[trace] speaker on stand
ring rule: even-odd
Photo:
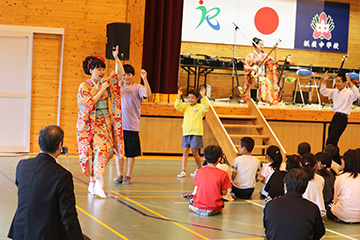
[[[114,59],[112,55],[113,48],[117,45],[119,46],[119,52],[118,56],[120,60],[129,60],[130,46],[130,30],[131,24],[129,23],[109,23],[111,24],[107,24],[107,31],[106,58],[109,59]]]

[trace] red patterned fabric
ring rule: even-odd
[[[101,182],[102,180],[107,162],[111,159],[114,153],[121,158],[123,154],[123,137],[122,124],[121,101],[121,87],[117,75],[114,75],[105,80],[109,83],[109,89],[111,94],[111,98],[106,91],[98,100],[108,100],[109,113],[96,116],[96,104],[94,104],[93,98],[101,87],[101,81],[98,88],[95,86],[91,79],[89,79],[80,84],[77,97],[79,110],[77,124],[77,133],[78,147],[80,162],[83,172],[86,176],[90,176],[94,180],[99,179]],[[90,169],[89,156],[90,148],[92,152],[93,167]]]
[[[273,104],[279,102],[279,92],[277,72],[277,64],[274,58],[269,56],[265,61],[262,68],[265,70],[259,76],[259,98],[268,103]],[[255,50],[252,53],[248,54],[245,60],[244,64],[244,68],[248,68],[253,66],[254,64],[258,65],[266,57],[266,53],[262,53],[258,54]],[[249,98],[249,92],[250,84],[257,84],[257,80],[251,77],[251,71],[247,71],[246,75],[244,92],[243,95],[244,101],[247,101]]]

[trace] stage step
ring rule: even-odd
[[[219,115],[217,116],[221,119],[231,119],[246,120],[254,120],[258,118],[254,115]]]
[[[263,129],[263,125],[249,125],[233,124],[224,124],[222,125],[226,128],[252,128],[259,129]]]
[[[268,135],[234,135],[236,134],[232,135],[229,134],[229,137],[232,138],[241,138],[245,137],[258,138],[264,139],[268,139],[271,137]]]
[[[253,100],[249,99],[248,105],[251,113],[248,115],[232,115],[228,114],[218,115],[211,104],[209,110],[206,115],[205,118],[217,141],[231,165],[238,154],[239,145],[235,145],[234,142],[239,143],[239,139],[246,137],[252,137],[258,145],[254,146],[256,156],[263,162],[267,161],[264,155],[266,149],[271,145],[279,146],[282,154],[286,155],[286,152],[259,109]],[[223,123],[222,120],[232,120],[227,123]],[[253,135],[243,134],[250,131]],[[227,133],[231,130],[232,134]],[[246,129],[249,130],[242,131]]]
[[[255,144],[254,149],[266,149],[271,145],[256,145]],[[239,149],[240,145],[235,145],[236,148]]]

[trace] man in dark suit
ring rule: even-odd
[[[302,195],[307,188],[308,182],[306,173],[300,169],[291,169],[285,176],[284,180],[287,192],[284,196],[273,199],[266,204],[264,211],[263,223],[265,228],[266,239],[269,240],[289,239],[298,240],[319,240],[325,233],[325,228],[320,213],[320,211],[317,205],[302,197]]]
[[[8,238],[23,240],[55,240],[59,239],[84,240],[79,222],[75,206],[75,198],[72,174],[56,162],[57,158],[61,153],[63,143],[64,133],[60,126],[52,125],[40,129],[38,142],[40,147],[41,152],[34,158],[21,160],[18,164],[16,170],[16,184],[18,188],[18,206],[8,234]]]

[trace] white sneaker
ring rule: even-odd
[[[194,171],[194,172],[190,174],[191,177],[195,177],[195,176],[197,172],[198,168]]]
[[[95,193],[94,186],[94,182],[90,182],[88,187],[88,191],[91,195],[95,196],[96,194]]]
[[[96,180],[95,182],[94,191],[95,194],[102,198],[106,198],[106,195],[101,185],[100,181]]]
[[[178,175],[177,176],[178,178],[182,178],[186,177],[186,172],[184,171],[180,171],[182,172]]]

